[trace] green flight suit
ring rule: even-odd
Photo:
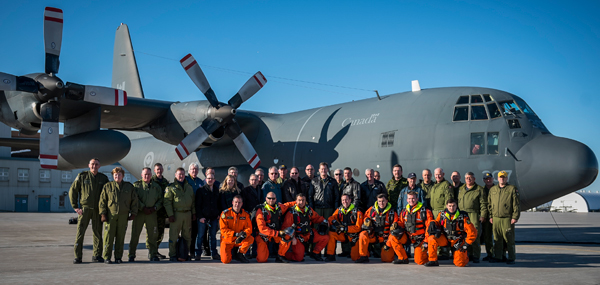
[[[81,259],[82,255],[83,244],[85,233],[90,222],[92,220],[93,242],[93,256],[97,257],[101,257],[103,248],[102,233],[102,224],[98,205],[101,192],[104,185],[109,182],[108,177],[100,172],[95,175],[90,171],[85,171],[78,174],[76,178],[73,182],[70,188],[69,193],[70,202],[73,209],[82,208],[83,214],[78,216],[77,231],[74,247],[74,253],[76,258]]]
[[[122,181],[120,186],[117,182],[113,181],[106,184],[103,188],[100,198],[99,209],[100,207],[100,215],[106,215],[109,220],[105,223],[104,236],[104,260],[110,260],[112,255],[113,244],[114,242],[115,259],[122,259],[124,248],[124,240],[128,223],[129,214],[135,215],[138,211],[138,200],[136,192],[132,184],[128,182]]]
[[[157,241],[156,237],[158,233],[157,224],[157,211],[163,208],[164,195],[160,186],[156,183],[152,181],[147,185],[142,179],[133,183],[138,199],[138,212],[132,223],[132,230],[129,248],[129,257],[136,258],[136,251],[140,234],[144,225],[146,226],[146,246],[149,251],[149,260],[156,256],[158,252]],[[149,215],[144,212],[144,208],[150,208],[152,212]]]
[[[465,183],[458,189],[458,209],[469,216],[469,218],[477,230],[477,237],[473,243],[468,249],[468,255],[476,259],[479,259],[481,254],[481,247],[479,239],[481,234],[481,225],[480,218],[488,219],[488,205],[486,192],[482,186],[475,184],[469,189]]]
[[[484,244],[485,242],[485,246],[487,257],[493,257],[493,227],[491,223],[489,221],[490,216],[489,213],[487,218],[481,223],[481,227],[480,244],[482,240]],[[485,186],[483,186],[483,189],[486,197],[488,197],[489,193],[489,189]]]
[[[454,198],[454,191],[453,187],[451,183],[444,179],[440,183],[436,182],[431,189],[429,194],[430,200],[430,205],[432,209],[433,216],[437,217],[439,213],[445,209],[446,203],[449,199]],[[449,246],[441,247],[441,245],[438,249],[438,256],[443,258],[445,257],[449,257],[450,253]]]
[[[166,225],[166,219],[168,218],[165,207],[164,206],[158,210],[157,213],[157,226],[158,232],[156,238],[157,236],[157,249],[159,248],[164,236],[164,232]],[[158,184],[161,188],[163,194],[163,198],[166,191],[166,187],[171,183],[164,177],[164,175],[162,179],[158,179],[157,175],[153,175],[151,179],[154,182]]]
[[[164,206],[169,217],[174,216],[176,220],[172,223],[170,223],[169,238],[169,257],[176,257],[176,245],[179,234],[181,231],[181,236],[185,239],[189,249],[190,248],[191,242],[191,229],[192,215],[196,214],[194,192],[192,186],[185,180],[182,182],[175,181],[166,188],[166,192],[164,198]]]
[[[408,186],[408,182],[406,178],[402,177],[401,176],[400,180],[396,180],[393,178],[389,180],[386,186],[386,187],[388,194],[388,203],[390,203],[391,204],[393,209],[397,209],[397,201],[400,193],[402,189]]]
[[[430,199],[431,190],[435,184],[436,183],[432,180],[429,184],[427,184],[423,181],[421,181],[418,185],[425,193],[425,199],[427,206],[427,208],[431,210],[431,206]]]
[[[488,207],[492,221],[494,237],[494,248],[493,252],[496,259],[501,259],[503,252],[503,242],[505,241],[507,245],[508,256],[508,260],[513,261],[516,259],[515,237],[515,225],[511,223],[511,219],[519,220],[520,216],[520,196],[518,190],[515,186],[507,184],[504,188],[497,185],[493,186],[489,191],[488,200]]]

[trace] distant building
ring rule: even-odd
[[[586,212],[600,212],[600,193],[594,191],[580,190],[582,191],[573,192],[562,197],[555,199],[552,203],[550,207],[551,211],[564,212],[575,212],[579,213]]]

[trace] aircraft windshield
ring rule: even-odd
[[[521,114],[521,109],[520,111],[519,107],[514,101],[510,100],[511,101],[506,101],[500,102],[500,106],[503,112],[504,113],[508,113],[508,112],[516,114]]]
[[[514,98],[519,107],[521,107],[521,110],[526,114],[530,114],[535,115],[535,113],[524,101],[518,98]]]

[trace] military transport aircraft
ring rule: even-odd
[[[117,29],[114,48],[112,89],[70,84],[63,86],[55,76],[58,70],[58,55],[46,44],[47,60],[45,73],[17,77],[0,72],[1,121],[27,134],[42,129],[41,140],[3,139],[0,145],[33,147],[37,145],[43,150],[57,136],[44,134],[46,122],[64,121],[64,137],[60,139],[57,169],[85,168],[90,157],[99,157],[103,164],[119,162],[134,175],[141,172],[141,168],[160,162],[165,166],[165,175],[172,177],[176,168],[195,162],[204,167],[215,167],[219,178],[233,165],[238,166],[242,182],[258,166],[267,167],[278,164],[304,166],[325,161],[332,165],[332,169],[350,166],[359,181],[366,168],[373,168],[388,176],[394,163],[402,163],[405,172],[419,172],[423,169],[441,167],[447,171],[473,172],[480,178],[483,173],[505,170],[509,173],[509,182],[519,187],[523,209],[527,209],[590,185],[598,175],[598,161],[592,150],[580,142],[552,135],[529,105],[521,97],[499,90],[475,87],[461,87],[422,89],[414,81],[412,91],[285,114],[271,114],[239,110],[240,105],[254,95],[267,81],[259,71],[226,103],[220,102],[192,55],[187,55],[180,60],[184,70],[207,99],[189,102],[171,102],[145,99],[127,26],[122,23]],[[62,34],[53,22],[45,21],[46,43],[52,35]],[[44,116],[44,109],[51,109],[52,116]],[[92,99],[92,91],[103,100]],[[53,39],[54,43],[60,48],[60,39]],[[51,13],[59,9],[47,8]]]

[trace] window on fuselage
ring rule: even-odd
[[[481,132],[482,133],[471,133],[471,137],[470,154],[475,155],[481,155],[485,154],[485,133]]]
[[[530,114],[535,115],[535,112],[529,107],[527,103],[526,103],[522,100],[518,98],[514,98],[515,101],[520,108],[526,114]]]
[[[471,108],[471,120],[487,120],[488,118],[484,105],[472,105]]]
[[[521,114],[521,111],[518,106],[514,101],[510,100],[511,101],[506,101],[500,102],[500,108],[501,108],[503,113],[508,114],[506,113]]]
[[[496,118],[501,117],[501,113],[496,103],[493,102],[488,104],[487,105],[490,116],[491,120],[492,119]]]
[[[468,95],[466,96],[460,96],[456,104],[458,105],[461,104],[468,104],[469,102],[469,97]]]
[[[471,102],[470,102],[471,104],[476,103],[483,103],[483,99],[482,99],[481,95],[471,95]]]
[[[456,106],[454,110],[453,122],[454,121],[467,121],[468,119],[468,106]]]
[[[498,155],[499,132],[490,132],[488,133],[487,134],[487,153],[493,155]]]
[[[490,96],[492,95],[487,94],[483,94],[483,96],[485,100],[485,102],[489,102],[494,101],[492,97]]]

